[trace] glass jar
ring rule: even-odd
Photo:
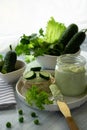
[[[67,96],[77,96],[83,93],[84,93],[85,90],[87,85],[86,84],[86,61],[84,57],[79,55],[77,56],[75,56],[71,54],[64,54],[66,55],[62,55],[58,57],[57,62],[55,69],[55,81],[57,85],[60,89],[63,94]]]

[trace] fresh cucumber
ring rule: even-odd
[[[40,71],[41,69],[41,67],[33,67],[29,70],[34,71]]]
[[[7,52],[4,58],[4,63],[1,71],[2,73],[6,73],[11,72],[15,70],[15,66],[17,59],[17,55],[15,51],[13,51],[11,45],[10,46],[10,51]]]
[[[70,53],[68,54],[72,53],[76,53],[80,47],[80,46],[83,42],[85,40],[86,36],[85,32],[79,31],[81,32],[76,33],[71,39],[66,46],[64,51],[63,54],[67,54]]]
[[[50,79],[50,74],[48,72],[44,71],[40,71],[39,74],[40,77],[45,79],[48,80]]]
[[[1,72],[4,62],[5,61],[0,61],[0,72]]]
[[[28,72],[23,74],[23,76],[24,78],[30,80],[28,79],[32,79],[36,78],[36,73],[34,71],[30,71]]]
[[[73,23],[69,25],[64,32],[60,38],[58,42],[58,44],[62,44],[63,46],[64,49],[65,47],[70,40],[74,35],[74,34],[78,32],[78,26],[75,24]]]

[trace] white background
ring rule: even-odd
[[[46,24],[52,15],[53,16],[55,20],[63,23],[67,26],[72,23],[77,23],[80,29],[85,28],[87,28],[87,0],[0,0],[0,40],[4,35],[5,39],[4,38],[5,42],[0,41],[0,47],[1,51],[8,43],[10,41],[5,38],[9,37],[7,38],[9,39],[10,36],[20,36],[25,33],[26,34],[34,33],[38,31],[40,27],[45,28],[46,26]],[[6,44],[3,44],[4,43]]]

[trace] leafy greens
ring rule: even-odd
[[[26,95],[25,95],[27,103],[31,105],[32,107],[32,105],[36,105],[38,108],[42,110],[43,108],[44,110],[44,106],[43,105],[47,104],[51,104],[54,102],[50,100],[49,99],[49,94],[47,92],[43,91],[39,91],[39,90],[38,86],[32,86],[26,93]]]
[[[59,38],[60,38],[62,34],[65,30],[66,28],[64,24],[62,23],[56,22],[52,16],[51,18],[48,22],[47,24],[45,37],[44,37],[46,42],[49,43],[53,43],[57,42]]]
[[[40,27],[39,34],[34,33],[28,36],[27,37],[24,33],[23,36],[21,36],[20,42],[18,44],[15,49],[18,56],[19,55],[23,54],[26,55],[31,55],[31,54],[35,57],[39,56],[44,54],[57,55],[57,56],[61,54],[62,45],[59,45],[58,42],[59,39],[63,33],[65,31],[66,27],[63,23],[56,22],[52,16],[48,22],[47,21],[46,32],[43,32],[45,31],[41,28]],[[57,43],[57,47],[55,46]]]

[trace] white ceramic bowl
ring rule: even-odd
[[[58,56],[48,55],[46,55],[46,54],[42,56],[38,56],[36,60],[37,60],[37,62],[43,67],[41,68],[48,69],[55,69],[55,67],[57,60]],[[76,56],[80,54],[80,50],[74,54],[71,55],[76,55]]]
[[[21,61],[22,60],[17,60],[16,64],[15,68],[16,66],[16,70],[5,74],[1,73],[0,74],[0,78],[4,80],[4,81],[8,83],[12,83],[15,82],[13,83],[17,82],[20,77],[23,73],[26,67],[26,66],[25,62]]]
[[[37,59],[38,63],[40,64],[42,68],[47,69],[55,69],[56,61],[57,63],[57,57],[59,56],[46,55],[42,56],[38,56]]]

